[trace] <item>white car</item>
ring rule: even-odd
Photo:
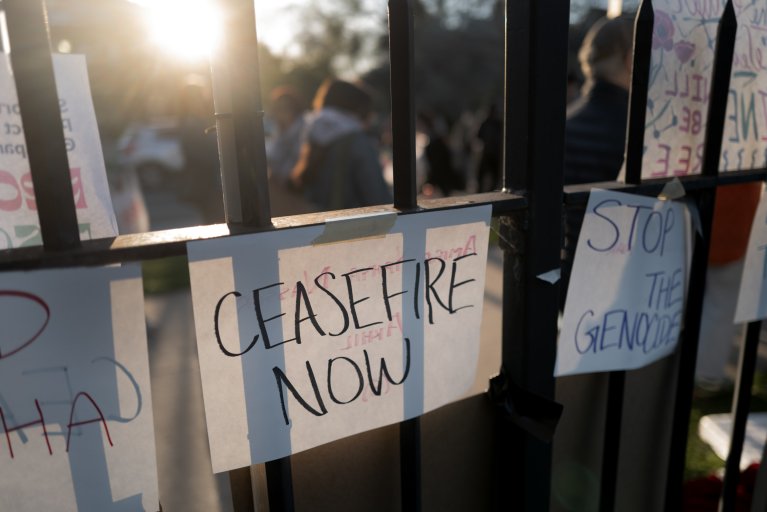
[[[142,184],[148,188],[157,188],[167,183],[184,170],[184,158],[180,140],[178,134],[178,125],[173,121],[146,124],[134,124],[129,126],[118,140],[117,147],[120,164],[134,168]]]

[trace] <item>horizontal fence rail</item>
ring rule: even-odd
[[[72,266],[93,266],[185,255],[188,242],[228,236],[232,233],[226,224],[174,229],[83,241],[81,247],[64,252],[49,252],[40,247],[27,247],[0,251],[0,271],[23,270]],[[483,205],[492,205],[493,216],[506,215],[525,208],[528,200],[522,196],[498,192],[456,197],[423,200],[419,201],[420,211],[435,211]],[[393,207],[379,206],[273,218],[270,227],[249,231],[256,232],[278,229],[288,229],[321,224],[335,218],[379,212],[385,209],[396,211]],[[405,215],[417,212],[401,212]]]

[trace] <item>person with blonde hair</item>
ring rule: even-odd
[[[628,107],[628,97],[631,78],[633,27],[630,19],[622,17],[610,20],[604,19],[594,24],[587,34],[579,53],[579,59],[585,79],[582,97],[573,104],[567,115],[565,141],[565,163],[564,176],[566,184],[586,183],[616,180],[623,161]]]

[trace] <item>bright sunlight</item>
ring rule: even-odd
[[[177,57],[188,60],[195,60],[207,57],[216,48],[221,32],[221,15],[210,0],[155,0],[151,2],[144,2],[149,16],[150,27],[152,40],[169,53]]]

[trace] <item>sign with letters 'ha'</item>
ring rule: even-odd
[[[329,236],[331,224],[189,243],[188,249],[198,349],[213,469],[219,472],[282,457],[341,438],[414,417],[462,397],[472,386],[477,368],[490,217],[490,207],[475,207],[456,210],[405,215],[383,214],[394,224],[376,235],[351,238],[349,233]]]
[[[159,510],[152,407],[140,267],[128,265],[121,267],[93,268],[0,273],[0,491],[0,511],[144,511],[153,512]]]
[[[91,96],[84,56],[55,54],[53,61],[76,211],[81,240],[117,236],[117,226],[111,201],[97,124]],[[0,249],[42,245],[31,173],[10,58],[7,54],[0,54],[0,156]]]
[[[591,193],[577,245],[558,346],[555,376],[639,368],[670,354],[676,346],[682,322],[689,266],[690,220],[686,207],[677,202],[594,189]]]
[[[761,199],[752,223],[749,241],[747,247],[735,315],[735,323],[749,322],[763,319],[767,317],[767,196],[763,188]]]

